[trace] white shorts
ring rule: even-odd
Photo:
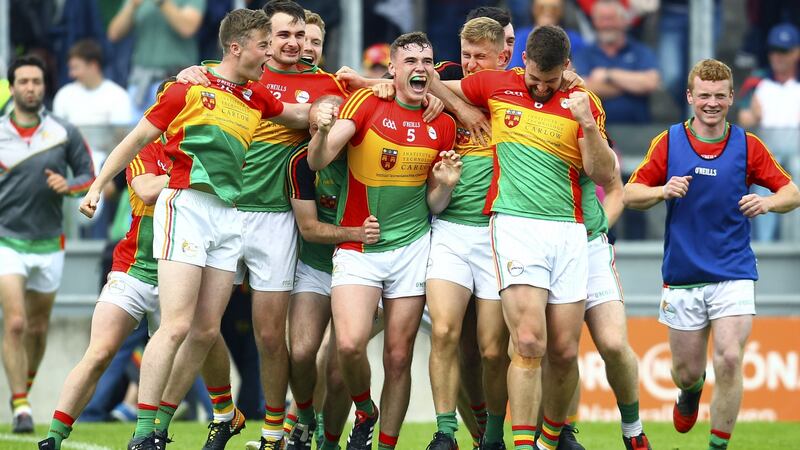
[[[600,304],[612,301],[623,301],[623,293],[621,284],[615,264],[615,250],[613,245],[608,242],[607,234],[603,233],[598,237],[588,242],[588,260],[589,276],[587,288],[588,292],[585,308],[587,310]]]
[[[0,246],[0,275],[20,274],[26,278],[25,289],[42,293],[56,292],[60,285],[64,263],[64,250],[48,253],[21,253],[9,247]]]
[[[295,273],[294,286],[291,295],[304,292],[313,292],[328,297],[331,295],[331,274],[314,268],[298,260]]]
[[[108,274],[107,281],[103,288],[97,301],[109,303],[121,308],[133,317],[137,323],[141,322],[142,318],[147,317],[149,334],[152,335],[158,327],[160,322],[160,312],[158,294],[158,287],[144,282],[124,272],[113,271]]]
[[[500,290],[513,285],[524,284],[549,290],[548,304],[573,303],[587,299],[588,264],[586,230],[583,224],[534,219],[503,214],[495,214],[490,223],[495,261]]]
[[[153,253],[155,258],[186,263],[202,267],[208,266],[227,271],[235,271],[242,250],[241,229],[241,221],[234,208],[224,202],[214,195],[192,189],[173,189],[165,188],[161,192],[155,205],[153,220]]]
[[[383,298],[387,299],[425,295],[425,277],[426,267],[430,246],[430,233],[426,233],[417,240],[405,246],[390,251],[370,253],[362,253],[354,250],[342,249],[337,249],[334,254],[333,259],[332,287],[344,285],[360,285],[377,287],[383,290]]]
[[[432,225],[431,246],[427,269],[426,280],[441,279],[458,284],[470,290],[477,298],[489,300],[499,300],[498,284],[491,247],[491,237],[489,227],[467,226],[443,220],[434,219]]]
[[[713,320],[724,317],[744,315],[755,315],[755,282],[751,280],[732,280],[691,288],[674,288],[664,287],[662,291],[662,298],[659,310],[659,321],[673,329],[690,331],[704,329]]]
[[[260,212],[236,211],[242,223],[243,253],[237,269],[236,284],[242,284],[246,270],[249,274],[249,284],[252,289],[260,291],[291,291],[294,285],[295,268],[297,256],[297,243],[298,235],[294,217],[292,211],[282,212]]]

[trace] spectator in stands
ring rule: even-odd
[[[530,16],[533,22],[532,26],[517,27],[515,44],[512,58],[508,67],[524,67],[524,62],[522,58],[522,53],[525,49],[527,38],[533,28],[544,25],[561,25],[569,37],[572,55],[578,54],[585,46],[584,40],[578,31],[563,26],[562,22],[564,11],[564,0],[530,0]]]
[[[141,116],[145,109],[154,103],[156,90],[161,81],[181,68],[197,64],[199,60],[199,52],[196,34],[201,24],[206,6],[206,0],[128,0],[109,24],[108,37],[110,41],[117,42],[134,30],[136,34],[131,72],[128,81],[128,91],[133,101],[135,118]]]
[[[749,107],[741,109],[739,113],[739,123],[746,128],[759,127],[761,137],[780,164],[790,170],[796,177],[799,153],[797,145],[800,141],[800,84],[798,66],[800,62],[800,31],[792,24],[784,23],[777,25],[770,30],[767,41],[770,70],[767,75],[758,82],[751,97]],[[773,241],[779,237],[779,216],[768,214],[754,218],[753,237],[755,241]],[[756,187],[752,192],[762,195],[766,195],[764,188]]]
[[[655,53],[643,44],[627,36],[628,20],[625,8],[618,0],[597,0],[592,7],[592,21],[596,31],[597,38],[594,44],[583,49],[572,61],[580,75],[586,80],[587,87],[602,99],[608,123],[650,123],[649,95],[659,87],[660,77],[657,69]]]
[[[70,78],[76,80],[60,88],[55,96],[53,107],[54,114],[77,126],[92,125],[129,125],[134,121],[132,113],[130,98],[124,89],[112,81],[104,78],[103,73],[103,54],[100,46],[95,40],[83,40],[78,42],[70,49],[68,57],[69,74]]]
[[[382,78],[387,72],[390,60],[390,49],[388,44],[384,43],[379,43],[371,46],[364,51],[363,66],[362,72],[365,77],[370,78]]]

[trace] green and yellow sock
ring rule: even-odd
[[[232,420],[234,416],[234,405],[232,400],[231,385],[216,387],[207,386],[207,390],[213,407],[213,420],[217,422],[226,422]]]
[[[315,442],[321,442],[324,438],[324,414],[321,412],[316,414]]]
[[[496,415],[489,412],[484,439],[484,443],[497,443],[503,441],[504,431],[503,427],[504,427],[505,414]]]
[[[485,403],[482,403],[477,405],[471,405],[472,410],[480,432],[482,436],[486,430],[486,426],[488,418],[488,414]]]
[[[315,417],[315,413],[313,407],[313,397],[304,402],[296,401],[298,412],[297,418],[298,418],[297,422],[305,425],[309,425],[313,422]]]
[[[351,397],[354,403],[355,403],[356,409],[364,412],[370,416],[375,416],[375,411],[374,404],[371,398],[369,389],[366,391],[357,395]]]
[[[534,450],[534,438],[536,430],[536,426],[520,425],[512,425],[512,431],[514,443],[514,450]]]
[[[289,435],[298,421],[298,417],[291,413],[287,413],[283,425],[283,430],[285,435]]]
[[[171,421],[174,415],[178,405],[173,404],[161,401],[159,406],[154,423],[155,423],[155,430],[162,431],[167,431],[169,427]]]
[[[537,443],[538,447],[542,450],[555,450],[557,446],[561,431],[564,423],[553,422],[545,416],[543,418],[541,434]]]
[[[732,435],[712,428],[709,443],[709,450],[726,450],[728,446],[729,441]]]
[[[55,441],[55,450],[60,450],[62,441],[68,437],[72,430],[72,426],[74,423],[75,419],[63,412],[55,410],[47,436],[48,438],[52,437]]]
[[[134,434],[134,437],[144,437],[155,431],[155,420],[159,409],[157,406],[141,403],[138,404],[137,422]]]
[[[453,439],[458,428],[458,424],[455,410],[450,412],[442,413],[437,413],[436,416],[437,428],[438,432],[443,433]]]
[[[27,379],[26,386],[27,391],[30,392],[31,389],[36,375],[38,373],[35,371],[29,371],[27,375]]]
[[[471,431],[470,433],[472,440],[472,444],[473,450],[477,449],[480,447],[480,443],[482,436],[479,434],[473,434]]]
[[[32,411],[30,405],[28,398],[27,392],[12,394],[11,400],[12,414],[16,416],[18,414],[22,413],[26,413],[31,414]]]
[[[274,407],[270,407],[267,403],[266,408],[264,423],[262,427],[262,437],[269,441],[279,440],[283,438],[283,426],[285,414],[285,409],[284,405]]]

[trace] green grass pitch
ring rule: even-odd
[[[729,450],[767,449],[772,450],[800,450],[800,423],[757,423],[749,422],[737,424]],[[63,450],[123,450],[133,430],[133,424],[77,424],[72,434],[62,447]],[[645,423],[645,429],[655,450],[706,450],[709,430],[709,423],[698,423],[690,433],[683,435],[675,432],[670,423]],[[580,442],[589,450],[624,449],[620,436],[619,426],[615,423],[587,423],[578,423]],[[204,424],[193,422],[175,422],[170,431],[175,442],[167,447],[173,450],[199,450],[205,441],[206,429]],[[435,430],[435,423],[404,424],[397,450],[424,450]],[[0,425],[0,449],[8,450],[25,449],[35,449],[37,441],[46,434],[47,428],[45,424],[37,424],[35,435],[11,435],[9,425]],[[255,440],[259,437],[260,421],[249,421],[246,430],[229,442],[226,449],[243,450],[246,440]],[[462,424],[457,435],[461,450],[471,449],[471,439]],[[513,449],[510,428],[507,424],[506,433],[506,444],[509,449]],[[342,445],[346,442],[347,428],[341,441]]]

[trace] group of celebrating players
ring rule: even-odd
[[[47,438],[39,442],[39,449],[58,449],[91,397],[99,377],[128,334],[147,316],[153,332],[142,359],[137,425],[128,450],[165,449],[171,417],[199,371],[206,382],[215,412],[204,449],[220,449],[246,425],[231,397],[229,357],[219,326],[233,287],[247,273],[253,296],[253,325],[260,356],[266,412],[259,441],[247,443],[251,449],[311,449],[336,449],[352,403],[357,411],[346,449],[372,449],[374,426],[379,425],[378,447],[395,448],[409,401],[414,340],[423,318],[431,335],[430,378],[438,428],[428,449],[456,449],[457,408],[473,436],[475,449],[503,449],[503,427],[508,404],[516,450],[581,448],[572,435],[578,400],[578,341],[584,320],[606,364],[608,380],[618,401],[624,446],[628,449],[650,449],[639,418],[637,359],[628,342],[621,288],[607,231],[624,209],[619,165],[609,143],[601,103],[569,69],[570,43],[560,27],[541,26],[526,37],[525,67],[506,70],[515,38],[509,15],[503,9],[483,7],[471,12],[460,32],[462,63],[434,63],[433,47],[422,32],[403,34],[392,43],[388,79],[365,79],[345,67],[334,75],[318,69],[325,35],[323,19],[289,0],[272,0],[261,10],[235,10],[220,25],[221,62],[186,69],[163,85],[154,105],[111,154],[80,205],[83,213],[93,215],[104,184],[126,167],[133,218],[131,229],[115,250],[113,267],[94,311],[89,349],[64,382]],[[657,159],[652,149],[633,182],[634,206],[642,208],[687,195],[690,177],[674,176],[673,160]],[[782,183],[775,169],[763,177],[747,163],[749,182],[763,181],[776,192],[770,204],[735,198],[744,215],[793,209],[797,190],[790,180]],[[695,423],[704,374],[687,371],[676,358],[676,382],[683,392],[675,408],[676,429],[685,433]],[[367,343],[382,327],[385,380],[379,404],[372,400]],[[669,152],[702,127],[726,125],[724,112],[699,110],[685,133],[669,130]],[[739,403],[723,406],[734,415],[712,409],[712,448],[726,448]],[[714,60],[705,60],[689,75],[706,84],[731,80]],[[664,283],[683,288],[698,271],[688,267]],[[722,131],[744,142],[752,137],[731,126]],[[723,102],[724,91],[696,97],[709,103]],[[727,315],[752,317],[753,312],[740,304]],[[290,385],[294,401],[288,415],[284,403]],[[754,271],[733,274],[752,285]],[[670,294],[665,293],[661,320],[669,312]],[[766,149],[748,144],[745,158]],[[708,329],[696,320],[680,330]]]

